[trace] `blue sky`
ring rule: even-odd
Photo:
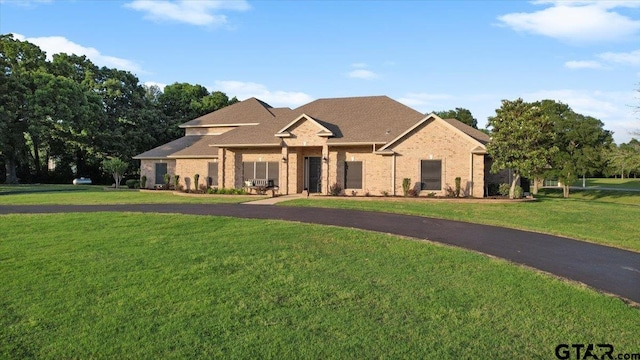
[[[640,114],[634,109],[640,102],[640,1],[387,1],[146,1],[140,0],[118,1],[26,1],[0,0],[0,33],[10,33],[39,45],[49,56],[61,52],[87,55],[95,64],[132,71],[143,83],[160,85],[182,82],[205,85],[210,91],[219,90],[242,99],[254,96],[274,106],[295,107],[319,98],[353,96],[386,95],[423,112],[461,107],[470,109],[482,128],[500,105],[500,100],[522,98],[528,101],[551,99],[562,101],[578,112],[600,118],[618,143],[631,139],[630,131],[640,129]]]

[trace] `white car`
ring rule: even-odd
[[[73,185],[90,185],[92,184],[92,180],[89,178],[80,177],[73,180]]]

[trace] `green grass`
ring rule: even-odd
[[[631,179],[607,178],[586,178],[586,187],[593,187],[623,189],[631,189],[640,190],[640,179],[633,178]],[[573,186],[582,186],[582,178],[573,183]]]
[[[105,190],[105,186],[71,185],[0,185],[0,205],[39,205],[62,204],[138,204],[167,203],[238,203],[265,198],[260,196],[247,196],[211,195],[194,197],[174,195],[170,192],[166,191],[141,192],[137,190],[124,189],[118,190]]]
[[[0,348],[0,358],[328,358],[554,358],[554,348],[560,343],[611,343],[617,352],[637,352],[640,347],[640,311],[615,298],[498,260],[463,250],[363,231],[281,222],[178,215],[97,213],[93,214],[14,215],[0,216]]]
[[[569,199],[562,199],[559,190],[545,190],[549,194],[540,196],[536,202],[498,203],[487,202],[471,203],[456,201],[432,201],[425,199],[400,200],[363,198],[358,199],[325,197],[321,198],[298,199],[278,204],[286,206],[302,206],[329,207],[370,211],[380,211],[447,219],[515,228],[559,235],[637,251],[640,251],[640,239],[637,235],[640,231],[640,193],[627,194],[619,192],[574,192]]]

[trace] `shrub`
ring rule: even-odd
[[[147,179],[146,175],[142,175],[140,181],[140,187],[142,188],[146,188],[146,185]]]
[[[357,196],[357,191],[356,190],[352,190],[351,193],[352,196]]]
[[[174,177],[174,188],[175,190],[179,190],[179,182],[180,176],[176,174]]]
[[[199,190],[203,192],[203,193],[206,192],[207,188],[207,185],[206,184],[202,184],[199,186]]]
[[[518,199],[523,197],[524,192],[522,187],[518,185],[518,186],[515,187],[514,192],[514,198],[516,198]]]
[[[415,188],[410,188],[405,196],[417,197],[419,193]]]
[[[171,181],[171,175],[169,173],[165,173],[164,177],[165,185],[165,189],[169,189],[170,179]]]
[[[215,191],[218,189],[214,188],[208,188],[206,192],[208,194],[214,194],[218,191]]]
[[[340,196],[342,193],[342,188],[338,183],[334,183],[334,184],[330,186],[329,192],[331,196]]]
[[[499,185],[494,183],[489,183],[487,186],[487,196],[495,196],[499,194]]]
[[[199,188],[199,179],[200,175],[196,173],[193,177],[194,183],[194,190],[196,190],[196,192]]]
[[[383,190],[382,189],[381,194],[382,196],[387,197],[389,196],[389,191]]]
[[[502,196],[509,196],[510,189],[510,185],[507,183],[503,183],[499,185],[498,193]]]
[[[455,180],[455,197],[459,197],[461,192],[461,179],[460,177],[456,177]]]
[[[445,192],[447,197],[456,197],[456,192],[450,185],[446,185],[445,188]]]
[[[130,179],[125,182],[126,186],[130,189],[139,189],[140,187],[140,181],[136,179]]]
[[[403,181],[402,185],[404,197],[409,196],[409,192],[411,189],[411,179],[409,178],[404,178]]]
[[[429,192],[427,195],[428,198],[434,198],[436,195],[436,193],[434,192]]]
[[[370,197],[371,195],[369,191],[370,190],[366,190],[364,194],[365,197]]]

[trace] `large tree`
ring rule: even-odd
[[[230,99],[222,92],[209,92],[204,86],[179,83],[168,86],[163,94],[157,87],[147,88],[140,84],[138,78],[130,72],[94,65],[88,57],[71,54],[54,54],[52,61],[46,61],[46,55],[35,44],[14,39],[12,35],[0,35],[0,155],[0,165],[4,165],[7,182],[16,183],[18,179],[44,181],[69,181],[72,176],[89,176],[98,181],[106,180],[100,165],[105,158],[116,157],[128,161],[136,154],[183,136],[179,124],[236,102],[236,98]],[[56,163],[55,172],[44,171],[50,158]]]
[[[477,129],[477,119],[473,117],[473,116],[470,110],[463,108],[455,108],[455,110],[439,111],[434,111],[435,114],[444,119],[452,118],[462,122],[472,127]]]
[[[607,150],[605,156],[607,163],[607,174],[612,175],[620,175],[623,179],[633,174],[637,176],[640,172],[640,141],[634,138],[628,143],[624,143],[617,146],[612,144]]]
[[[198,84],[194,85],[187,83],[174,83],[165,87],[162,94],[158,95],[158,105],[168,120],[168,125],[166,129],[167,140],[173,140],[183,135],[183,131],[178,126],[185,122],[232,104],[239,101],[235,97],[230,99],[222,92],[215,92],[211,93],[203,86]]]
[[[489,118],[488,124],[492,129],[492,141],[487,146],[488,153],[493,160],[491,171],[495,173],[510,168],[513,172],[510,188],[509,198],[515,198],[515,188],[522,176],[529,178],[541,173],[548,167],[550,158],[558,150],[553,144],[554,139],[553,124],[549,118],[543,111],[539,103],[528,103],[519,98],[513,101],[503,100],[501,108],[496,110],[496,115]]]
[[[3,71],[0,75],[0,153],[5,163],[6,183],[17,183],[18,179],[16,169],[22,156],[25,152],[26,142],[24,134],[28,130],[29,122],[33,115],[32,98],[35,90],[34,83],[34,74],[44,68],[46,61],[46,54],[36,46],[28,42],[14,39],[12,35],[0,35],[0,67]]]
[[[578,177],[601,172],[605,166],[605,151],[613,141],[611,132],[603,129],[604,124],[596,118],[575,113],[568,105],[549,100],[543,100],[540,105],[553,123],[555,136],[553,145],[560,150],[551,157],[550,170],[546,173],[556,178],[563,184],[563,197],[569,197],[569,190],[572,183],[576,181]]]

